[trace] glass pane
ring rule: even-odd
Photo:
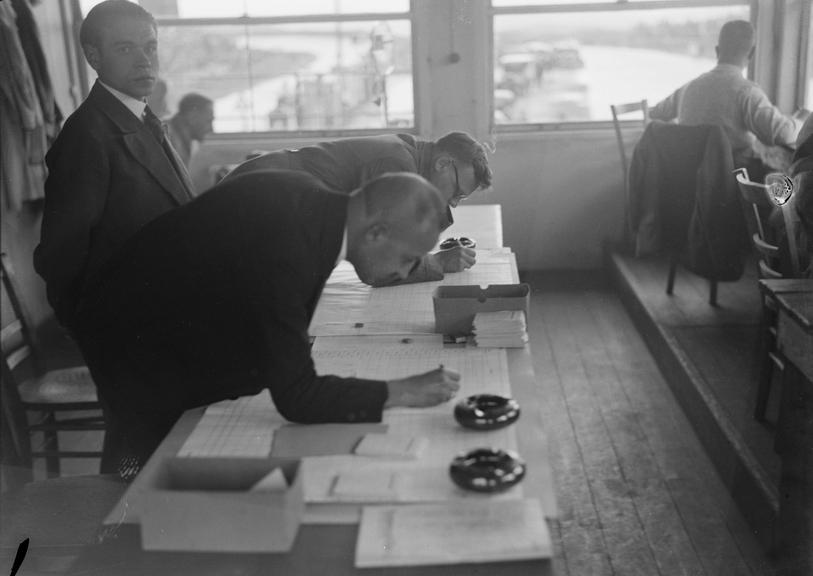
[[[179,17],[194,18],[254,16],[289,16],[323,14],[396,13],[409,11],[409,0],[388,0],[384,3],[380,0],[299,0],[292,2],[277,0],[134,0],[157,17]],[[79,0],[84,15],[85,13],[103,0]]]
[[[499,124],[605,120],[611,118],[609,104],[646,99],[653,105],[689,80],[713,67],[716,62],[715,49],[719,28],[730,19],[749,19],[749,9],[746,5],[725,7],[549,14],[507,15],[494,17],[495,51],[494,79],[495,93],[495,122]]]
[[[805,108],[809,110],[813,110],[813,16],[811,16],[811,24],[808,30],[808,43],[807,66],[807,86],[805,102]]]
[[[414,125],[411,49],[411,26],[409,21],[399,21],[200,27],[164,26],[159,29],[159,53],[161,61],[161,75],[168,87],[167,102],[170,112],[175,111],[178,100],[189,91],[198,92],[215,100],[215,132],[229,132],[283,130],[317,130],[410,127]]]

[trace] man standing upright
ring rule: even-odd
[[[214,111],[213,101],[209,98],[197,93],[189,93],[182,97],[179,103],[177,112],[169,121],[167,126],[169,139],[188,169],[194,152],[194,146],[203,141],[205,137],[213,131]]]
[[[804,112],[800,118],[786,116],[772,104],[762,89],[755,83],[745,78],[743,72],[755,52],[755,30],[748,21],[737,20],[725,23],[720,31],[716,50],[718,62],[716,67],[681,87],[650,110],[650,118],[667,121],[675,119],[681,124],[691,125],[712,124],[722,126],[731,144],[735,167],[747,167],[752,178],[761,180],[769,169],[763,165],[755,146],[758,141],[767,146],[792,145],[804,119]]]
[[[144,102],[155,86],[159,70],[156,23],[151,14],[136,4],[125,0],[106,0],[90,10],[80,28],[80,40],[88,63],[99,76],[87,98],[69,118],[46,157],[49,174],[45,186],[45,204],[40,243],[34,254],[35,269],[46,281],[48,299],[61,323],[71,329],[78,300],[104,263],[129,237],[154,218],[192,199],[191,183],[185,168],[166,137],[161,123]]]

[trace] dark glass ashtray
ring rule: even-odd
[[[495,430],[509,425],[515,422],[520,416],[520,406],[514,399],[492,394],[478,394],[467,397],[456,404],[454,410],[454,416],[458,423],[465,427],[477,430]]]
[[[520,482],[524,477],[526,470],[525,462],[514,452],[491,448],[478,448],[456,457],[452,462],[449,470],[452,480],[461,488],[478,492],[491,493],[504,491]]]
[[[457,247],[472,248],[476,248],[476,240],[466,237],[461,237],[457,238],[453,237],[449,237],[442,242],[439,246],[440,250],[445,250]]]

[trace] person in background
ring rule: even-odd
[[[269,170],[252,172],[225,180],[188,204],[161,216],[138,232],[106,267],[80,307],[77,335],[105,406],[107,426],[102,469],[131,479],[185,410],[268,389],[278,412],[288,420],[301,423],[338,422],[378,422],[386,408],[431,406],[450,400],[459,388],[459,374],[442,368],[402,379],[379,381],[316,374],[307,329],[327,278],[340,260],[347,259],[366,283],[403,278],[437,241],[445,206],[436,188],[415,173],[387,174],[369,181],[353,194],[338,193],[304,172]]]
[[[802,110],[792,117],[785,115],[771,103],[764,91],[755,83],[745,78],[743,72],[755,52],[755,30],[749,22],[738,20],[725,23],[720,31],[716,48],[717,66],[681,87],[649,110],[650,118],[657,120],[670,121],[676,119],[678,123],[690,125],[711,124],[720,125],[725,131],[731,145],[735,168],[747,167],[750,179],[762,182],[765,175],[773,169],[764,165],[759,154],[757,141],[766,146],[792,146],[807,112]]]
[[[81,26],[80,39],[87,61],[99,76],[87,98],[69,118],[45,157],[49,173],[45,185],[45,202],[40,241],[34,253],[34,267],[46,283],[47,297],[60,323],[71,330],[77,303],[102,266],[126,240],[154,218],[192,200],[192,188],[187,171],[163,133],[160,122],[144,101],[154,89],[159,71],[157,29],[153,16],[137,4],[124,0],[106,0],[89,11]]]
[[[491,186],[492,174],[484,147],[465,132],[451,132],[434,141],[420,140],[409,134],[403,134],[350,138],[324,142],[294,150],[280,150],[260,155],[240,164],[226,176],[227,179],[258,169],[276,168],[306,171],[334,189],[348,193],[358,188],[369,179],[387,172],[407,171],[421,175],[439,189],[447,207],[443,230],[453,223],[451,209],[474,192]],[[404,282],[415,282],[441,280],[446,272],[459,272],[474,265],[477,253],[469,247],[458,246],[426,256]]]
[[[214,105],[211,99],[196,93],[189,93],[182,97],[178,106],[178,112],[167,122],[167,132],[171,142],[188,169],[196,147],[209,134],[213,132],[214,110]]]

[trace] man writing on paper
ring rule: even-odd
[[[325,142],[295,150],[281,150],[264,154],[240,164],[225,178],[230,178],[254,170],[271,168],[304,171],[318,178],[333,189],[351,192],[373,177],[388,172],[413,172],[421,175],[439,190],[447,206],[443,230],[453,223],[451,209],[474,192],[491,186],[492,176],[484,147],[469,135],[462,132],[451,132],[435,141],[422,141],[408,134],[387,135],[352,138]],[[426,255],[404,282],[416,282],[442,280],[445,272],[459,272],[475,264],[476,252],[471,248],[458,246]]]
[[[132,477],[185,410],[229,398],[255,394],[268,387],[278,411],[289,420],[303,423],[380,421],[384,408],[399,406],[431,406],[451,399],[459,387],[459,375],[443,368],[408,378],[384,382],[315,374],[307,330],[325,282],[338,261],[346,257],[362,280],[370,284],[405,278],[437,240],[445,207],[437,190],[423,178],[408,173],[388,174],[372,180],[353,194],[337,193],[306,173],[270,170],[254,172],[226,180],[192,202],[157,219],[137,233],[105,268],[79,308],[77,333],[109,419],[101,471]]]

